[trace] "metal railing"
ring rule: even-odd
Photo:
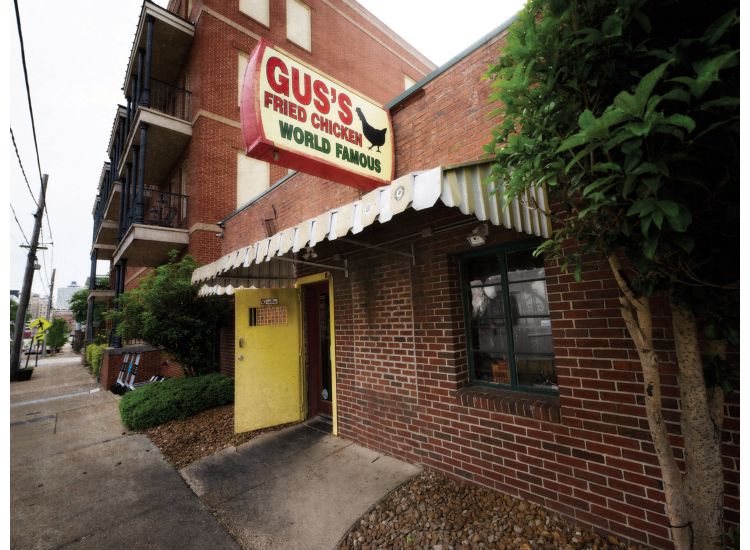
[[[190,92],[186,90],[152,78],[150,82],[150,107],[171,116],[184,120],[188,120],[189,116],[190,102]]]
[[[146,188],[144,191],[144,197],[143,224],[165,227],[186,229],[187,205],[188,197],[184,195]]]
[[[105,275],[96,275],[93,290],[110,290],[110,278],[109,273]]]

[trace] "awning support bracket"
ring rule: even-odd
[[[340,271],[343,271],[346,277],[348,278],[348,264],[347,260],[344,260],[344,267],[303,260],[296,259],[292,258],[288,258],[277,256],[272,259],[282,261],[298,264],[309,265],[311,266]]]
[[[415,265],[415,259],[413,243],[411,245],[411,252],[408,253],[384,247],[379,245],[375,245],[367,243],[363,243],[355,240],[344,238],[338,238],[337,241],[365,248],[372,249],[396,255],[408,258],[412,261],[412,265]]]

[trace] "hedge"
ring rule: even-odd
[[[212,374],[194,377],[174,378],[148,384],[127,393],[120,399],[119,408],[122,422],[129,430],[143,430],[176,419],[184,419],[206,409],[234,402],[234,379],[216,372]]]
[[[107,346],[106,344],[91,344],[86,346],[85,359],[90,371],[94,376],[98,376],[101,366],[103,351]]]

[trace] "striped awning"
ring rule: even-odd
[[[504,185],[487,184],[491,163],[484,162],[448,168],[437,167],[426,171],[409,173],[395,180],[389,185],[378,188],[364,195],[360,200],[335,208],[247,246],[239,248],[216,261],[195,270],[192,277],[193,284],[202,284],[201,295],[231,294],[238,288],[292,286],[295,277],[294,262],[299,252],[325,240],[332,241],[350,234],[356,235],[375,222],[386,223],[409,208],[423,210],[433,207],[439,201],[449,207],[457,207],[463,214],[475,216],[479,220],[531,235],[549,237],[551,230],[546,192],[541,188],[508,202],[503,198]]]

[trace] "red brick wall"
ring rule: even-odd
[[[617,290],[604,262],[592,260],[585,265],[584,281],[578,284],[555,263],[547,262],[546,269],[560,396],[543,398],[499,390],[477,390],[469,384],[466,345],[456,255],[469,249],[465,239],[472,225],[415,242],[416,265],[398,256],[358,250],[337,241],[316,245],[321,263],[338,251],[349,258],[349,278],[334,273],[338,416],[340,434],[372,448],[540,504],[576,520],[653,547],[670,548],[659,471],[644,415],[640,366],[618,310]],[[398,173],[479,159],[496,120],[489,119],[489,84],[480,78],[502,45],[497,37],[425,86],[424,90],[393,110]],[[310,185],[308,194],[295,193],[295,187],[285,183],[226,225],[224,253],[266,236],[260,222],[272,203],[277,209],[277,231],[356,197],[335,194],[339,188]],[[668,310],[659,304],[654,316],[656,342],[663,361],[664,413],[679,457],[681,445],[673,345]],[[409,211],[386,225],[375,224],[356,237],[359,241],[384,242],[456,221],[476,222],[443,206],[420,213]],[[739,519],[739,402],[735,393],[727,402],[723,446],[726,484],[726,519],[735,525]],[[490,246],[525,237],[506,229],[491,228]],[[392,247],[408,251],[402,243]]]
[[[135,383],[148,381],[152,376],[157,375],[168,377],[179,377],[184,376],[181,367],[173,361],[166,359],[160,350],[149,346],[130,346],[122,348],[108,348],[104,350],[99,377],[99,383],[103,390],[110,390],[118,378],[124,354],[130,352],[141,352],[141,357]]]
[[[499,118],[490,116],[493,109],[497,107],[488,101],[491,89],[490,82],[481,78],[491,63],[497,60],[498,53],[505,40],[502,33],[426,84],[420,92],[415,93],[391,110],[394,132],[396,156],[396,175],[400,176],[411,171],[471,161],[486,157],[482,147],[491,140],[493,127],[499,123]]]
[[[516,392],[472,388],[469,383],[464,325],[455,253],[471,250],[464,239],[471,226],[415,242],[416,266],[399,257],[368,252],[349,257],[349,279],[334,273],[339,435],[397,457],[537,503],[577,521],[653,547],[670,548],[659,470],[645,419],[641,369],[617,307],[617,290],[604,262],[588,262],[580,284],[551,261],[546,266],[560,397],[535,397]],[[662,358],[665,415],[679,457],[681,444],[674,356],[668,313],[660,306],[655,312],[655,337]],[[726,407],[724,446],[727,488],[726,517],[729,523],[738,522],[739,422],[737,398],[733,395]],[[411,213],[384,226],[367,230],[360,239],[378,243],[411,233],[418,228],[466,218],[441,206],[426,213]],[[488,246],[526,237],[509,230],[492,228]],[[321,257],[348,250],[334,242],[319,249]]]
[[[371,18],[364,17],[343,3],[334,8],[319,0],[311,0],[313,43],[311,52],[307,52],[286,40],[285,0],[271,0],[271,27],[266,28],[240,12],[237,1],[194,1],[191,19],[197,18],[194,40],[186,69],[191,93],[191,121],[203,110],[238,124],[237,85],[238,52],[250,54],[258,42],[253,37],[222,21],[207,10],[212,10],[251,32],[268,38],[278,46],[381,103],[385,103],[404,89],[404,73],[417,80],[432,69],[374,26]],[[186,152],[188,208],[188,228],[198,223],[215,224],[236,209],[236,156],[243,148],[240,129],[236,125],[201,116],[195,120],[192,137]],[[215,236],[216,230],[193,230],[188,250],[199,262],[206,263],[233,249],[227,240],[223,243]],[[248,210],[242,217],[249,220],[237,220],[244,232],[249,225],[258,239],[266,236],[260,217],[265,216],[270,204],[276,205],[287,200],[283,196]],[[297,181],[289,192],[306,196],[326,196],[333,187],[343,187],[306,176],[306,181]],[[345,195],[345,199],[328,201],[332,207],[357,197],[356,191],[345,187],[332,193]],[[282,177],[287,169],[272,167],[271,183]],[[183,9],[180,1],[169,5],[175,10]],[[280,220],[276,227],[285,228]]]
[[[273,218],[275,213],[274,225],[277,232],[289,228],[306,219],[347,203],[357,200],[363,194],[355,188],[324,180],[307,174],[299,173],[289,179],[226,222],[224,226],[225,230],[222,246],[222,254],[226,254],[238,248],[270,236],[266,232],[264,220]]]

